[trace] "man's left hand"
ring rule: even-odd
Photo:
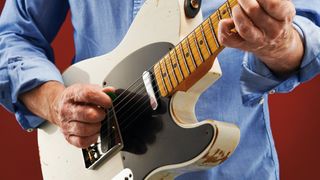
[[[232,11],[233,15],[233,19],[225,19],[220,21],[218,39],[225,46],[239,49],[253,53],[275,73],[280,76],[289,74],[298,69],[302,59],[304,51],[303,43],[299,34],[293,26],[292,22],[295,15],[295,8],[293,4],[290,0],[238,0],[239,5],[235,6]],[[232,30],[235,28],[237,33]]]

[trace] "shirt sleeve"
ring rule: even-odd
[[[55,0],[51,1],[43,0],[32,1],[16,0],[7,0],[4,8],[0,17],[0,103],[8,110],[14,113],[19,124],[25,129],[35,128],[41,124],[43,120],[36,116],[28,110],[18,98],[21,93],[28,91],[48,81],[56,81],[63,82],[59,71],[54,64],[54,58],[52,49],[50,45],[58,31],[65,18],[69,8],[68,2],[64,0]]]
[[[245,54],[243,62],[243,66],[240,79],[241,86],[242,100],[245,105],[254,105],[260,102],[264,94],[269,92],[273,93],[280,92],[280,93],[289,92],[301,83],[309,80],[320,73],[320,27],[319,29],[320,21],[320,14],[319,6],[315,6],[315,8],[301,8],[298,4],[297,15],[294,19],[294,26],[299,33],[303,40],[304,46],[304,55],[299,70],[287,78],[285,79],[280,79],[275,76],[265,64],[261,62],[258,58],[251,53],[247,52]]]

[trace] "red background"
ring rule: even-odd
[[[317,128],[320,127],[320,76],[300,86],[292,92],[288,94],[284,94],[272,95],[269,102],[270,106],[271,120],[272,127],[280,162],[280,173],[281,179],[289,180],[312,179],[317,179],[318,175],[320,158],[320,142],[319,140],[320,134]],[[22,130],[15,120],[13,115],[9,114],[2,108],[0,108],[0,155],[1,159],[0,168],[0,179],[7,180],[29,179],[38,180],[42,179],[37,148],[36,132],[28,133]],[[70,63],[74,53],[72,34],[73,32],[70,20],[70,14],[68,17],[56,39],[52,44],[54,48],[57,61],[57,65],[62,72]],[[4,0],[0,0],[0,13],[4,2]]]

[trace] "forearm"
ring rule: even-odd
[[[53,104],[54,101],[57,96],[62,93],[65,88],[65,87],[62,83],[55,81],[49,81],[31,90],[20,95],[19,98],[29,110],[38,116],[55,124],[52,112]]]

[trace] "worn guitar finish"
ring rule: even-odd
[[[203,21],[200,13],[193,19],[186,19],[183,10],[183,0],[147,0],[141,9],[124,39],[116,49],[108,54],[83,61],[72,66],[62,75],[67,86],[76,83],[90,83],[114,86],[118,89],[116,93],[118,97],[126,95],[122,102],[121,98],[114,100],[112,112],[108,117],[116,120],[121,134],[123,148],[115,151],[90,169],[85,167],[82,151],[68,144],[56,126],[49,124],[43,125],[38,132],[38,140],[43,178],[51,180],[80,180],[93,179],[97,180],[122,179],[171,179],[184,172],[209,168],[221,163],[229,157],[236,147],[239,141],[239,130],[235,125],[211,120],[197,121],[194,111],[195,103],[202,92],[222,75],[218,61],[214,60],[216,56],[223,48],[213,39],[215,34],[211,34],[212,39],[205,39],[210,31],[204,31],[211,26],[204,24],[202,34],[196,32],[193,37],[188,36],[191,41],[181,41],[181,49],[177,48],[180,41]],[[145,71],[149,71],[157,106],[153,106],[146,89],[146,85],[143,85],[142,76]],[[110,125],[102,128],[101,139],[118,140],[113,143],[117,146],[120,136],[110,138]],[[126,172],[129,168],[131,176],[122,176],[121,172]],[[225,17],[226,9],[218,16]],[[184,66],[180,61],[185,60]],[[111,122],[110,118],[104,122]],[[199,41],[199,47],[195,44]],[[229,7],[230,3],[224,6]]]
[[[128,101],[115,101],[114,106],[119,108],[114,108],[117,113],[117,118],[120,125],[120,129],[124,143],[124,148],[122,154],[124,167],[132,170],[134,174],[134,179],[143,179],[152,171],[159,167],[171,164],[177,164],[185,162],[195,157],[203,151],[210,143],[214,137],[215,132],[211,125],[205,124],[195,128],[183,128],[175,123],[170,114],[170,98],[164,96],[158,100],[159,105],[157,109],[153,110],[150,106],[147,94],[143,86],[139,93],[127,92],[130,95],[127,97]],[[147,46],[138,50],[127,57],[111,71],[110,75],[105,80],[110,85],[123,89],[127,89],[131,83],[135,81],[136,77],[140,77],[142,72],[148,67],[155,63],[162,57],[161,53],[169,50],[171,45],[167,43],[155,43]],[[134,67],[138,64],[142,65],[128,72],[128,67]],[[119,90],[117,94],[121,94],[123,90]],[[161,57],[156,57],[157,53]],[[142,104],[136,102],[142,102]]]

